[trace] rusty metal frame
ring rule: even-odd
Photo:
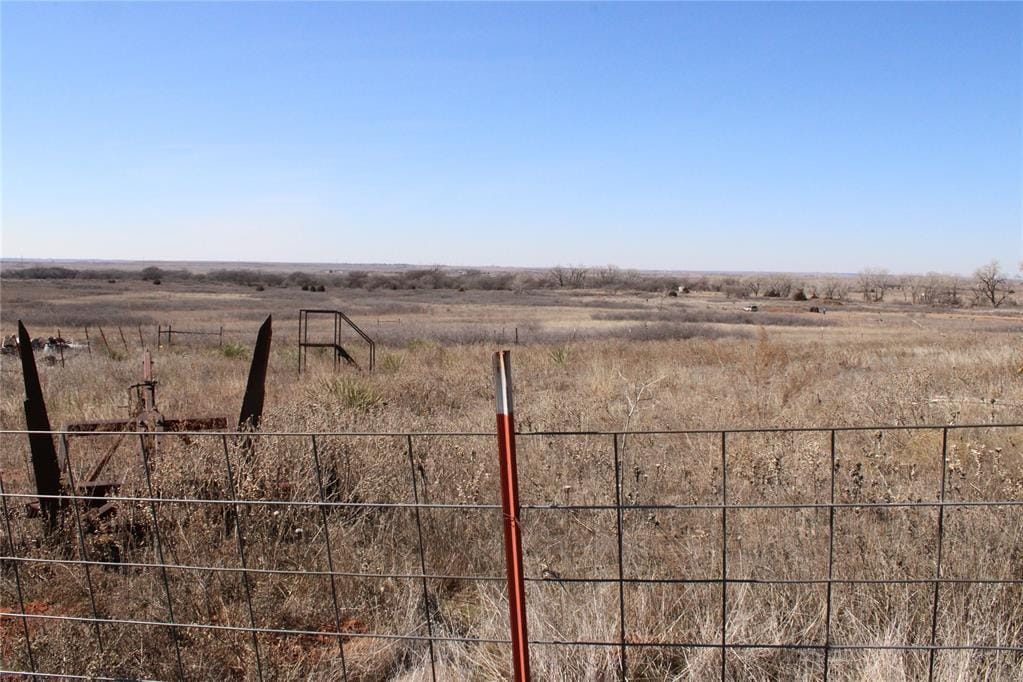
[[[309,348],[331,348],[334,371],[343,363],[362,369],[355,359],[341,344],[342,331],[346,323],[368,345],[368,370],[373,372],[375,365],[376,345],[373,339],[343,312],[339,310],[323,309],[300,309],[299,314],[298,343],[298,375],[308,366],[307,355]],[[309,341],[309,320],[310,316],[331,316],[333,320],[333,335],[331,341]]]

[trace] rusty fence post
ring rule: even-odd
[[[514,419],[513,414],[510,351],[505,350],[494,353],[493,363],[496,404],[497,438],[499,451],[501,496],[511,639],[513,666],[513,681],[522,682],[530,679],[529,651],[523,569],[518,481],[516,460]]]
[[[101,339],[107,352],[108,356],[113,357],[114,353],[108,342],[102,327],[100,325],[98,328],[100,333]]]

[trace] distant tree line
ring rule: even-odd
[[[291,272],[285,273],[253,269],[220,269],[207,272],[151,267],[135,270],[99,268],[79,269],[56,266],[33,266],[2,270],[1,277],[15,279],[67,279],[119,281],[218,283],[255,287],[261,290],[270,287],[295,287],[316,291],[332,288],[375,290],[412,290],[416,289],[473,290],[598,289],[683,295],[690,292],[719,292],[731,298],[772,298],[802,301],[815,299],[842,301],[854,297],[866,303],[897,302],[934,306],[988,305],[994,307],[1017,304],[1012,278],[993,261],[975,271],[973,278],[937,273],[897,276],[882,268],[866,268],[854,276],[828,276],[801,278],[786,274],[706,275],[653,274],[621,269],[613,265],[597,268],[560,265],[544,270],[486,271],[478,269],[417,268],[394,271]]]

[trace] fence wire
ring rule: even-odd
[[[65,491],[55,496],[62,514],[58,530],[46,535],[28,469],[26,431],[1,431],[0,500],[4,517],[2,639],[3,674],[70,679],[192,679],[210,674],[205,650],[223,637],[245,637],[235,674],[259,680],[276,678],[282,657],[302,658],[314,650],[331,674],[346,681],[388,646],[404,646],[433,680],[449,678],[453,659],[473,647],[500,661],[508,646],[494,434],[474,433],[136,433],[109,464],[108,482],[87,479],[108,434],[61,432]],[[979,586],[1010,590],[1007,604],[1023,595],[1023,576],[1011,537],[1005,546],[986,544],[968,515],[988,511],[984,533],[1022,527],[1010,517],[1023,503],[1007,471],[1023,462],[1018,443],[1023,424],[892,427],[517,433],[532,655],[555,649],[602,649],[619,679],[648,678],[659,663],[645,651],[716,651],[715,677],[737,678],[748,651],[776,651],[808,656],[820,680],[835,675],[837,654],[874,651],[918,655],[919,675],[934,680],[937,655],[958,652],[1009,656],[1011,666],[1023,665],[1023,623],[1003,623],[987,641],[955,640],[951,590]],[[918,591],[906,641],[852,639],[856,595],[838,593],[859,587]],[[805,590],[818,606],[785,615],[799,636],[791,641],[753,641],[756,625],[743,620],[754,588]],[[566,611],[599,610],[595,628],[556,622],[546,604],[556,602]],[[689,589],[658,611],[646,590]],[[133,661],[118,652],[128,633],[144,645]],[[1004,566],[1002,575],[981,575],[977,557],[984,566]],[[872,553],[889,532],[892,545]],[[689,615],[697,625],[679,625]]]

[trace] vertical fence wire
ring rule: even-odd
[[[174,645],[176,662],[179,678],[185,680],[184,668],[181,655],[178,630],[173,611],[173,607],[166,562],[163,553],[163,546],[151,476],[151,468],[145,441],[147,436],[139,434],[141,460],[143,464],[154,534],[154,542],[160,567],[168,614],[168,620]]]
[[[347,682],[348,677],[341,623],[339,603],[331,540],[328,522],[325,490],[323,481],[322,470],[319,457],[316,435],[310,437],[318,487],[318,495],[321,503],[319,506],[322,528],[324,535],[328,570],[330,574],[330,581],[334,618],[341,665],[342,679]]]
[[[937,628],[940,586],[942,574],[943,543],[946,487],[947,457],[947,444],[948,428],[943,426],[942,431],[941,462],[941,485],[939,497],[940,504],[938,508],[937,541],[935,569],[935,578],[933,584],[933,598],[931,620],[930,644],[928,670],[928,680],[932,681],[934,677],[936,633]]]
[[[830,674],[831,631],[832,609],[835,525],[836,451],[836,435],[833,428],[830,432],[830,494],[828,511],[829,521],[829,532],[827,570],[825,626],[824,661],[823,680],[827,682]]]
[[[428,636],[428,644],[431,668],[431,679],[436,682],[436,663],[434,647],[431,607],[427,580],[425,550],[423,538],[421,515],[412,436],[406,435],[407,450],[410,468],[414,506],[414,511],[417,533],[417,545],[420,563],[422,587],[423,608],[426,621]]]
[[[229,494],[234,514],[235,534],[237,541],[237,547],[242,569],[241,573],[251,631],[251,635],[256,663],[258,680],[264,680],[261,654],[257,632],[252,599],[252,592],[245,550],[243,521],[240,507],[237,501],[237,496],[232,467],[229,454],[229,449],[226,435],[222,435],[222,443]]]
[[[620,658],[619,671],[619,679],[627,680],[626,634],[624,590],[624,552],[622,490],[624,473],[621,466],[618,434],[612,434],[615,481],[615,503],[616,515],[618,586],[619,616],[619,654]]]
[[[88,562],[89,558],[79,506],[82,502],[77,499],[80,490],[76,487],[69,445],[67,441],[67,435],[60,436],[65,466],[72,497],[71,505],[76,523],[79,557],[84,562]],[[104,648],[100,627],[100,621],[89,562],[83,564],[91,610],[93,614],[93,629],[99,651],[102,653]],[[82,492],[86,492],[83,487]]]
[[[19,607],[22,614],[21,618],[25,648],[32,673],[37,673],[37,668],[31,643],[31,639],[26,610],[22,583],[20,577],[19,562],[12,561],[16,591],[19,602]],[[3,483],[2,474],[0,474],[0,497],[10,552],[12,557],[17,556],[15,546],[5,488]]]
[[[720,666],[720,678],[722,682],[726,679],[727,663],[727,526],[727,506],[728,502],[727,487],[727,469],[726,432],[722,431],[720,437],[721,480],[722,484],[721,495],[722,505],[721,518],[721,598],[720,613],[721,617],[720,648],[721,657]]]

